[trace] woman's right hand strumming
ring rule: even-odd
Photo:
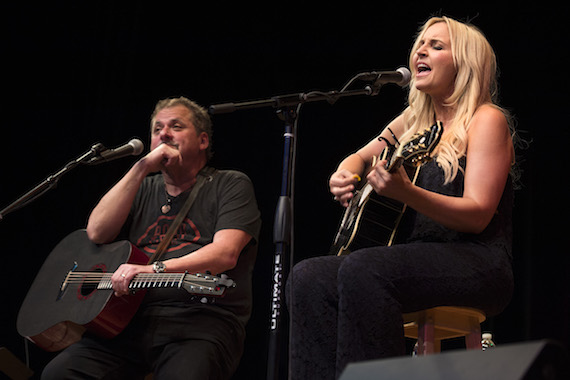
[[[360,176],[357,174],[345,169],[342,169],[332,174],[330,178],[329,183],[330,190],[334,197],[334,200],[338,201],[342,206],[347,207],[351,199],[353,198],[356,185],[360,180]]]

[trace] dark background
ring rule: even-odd
[[[100,4],[83,5],[54,2],[40,6],[5,4],[0,8],[2,49],[2,131],[0,204],[3,208],[98,142],[114,148],[137,136],[148,144],[149,116],[157,100],[182,94],[206,106],[224,102],[235,102],[313,90],[339,90],[356,72],[394,69],[407,63],[408,52],[418,27],[432,14],[444,14],[463,20],[470,20],[484,31],[496,51],[500,70],[500,101],[517,119],[519,132],[531,145],[522,152],[523,188],[517,192],[514,218],[514,266],[517,286],[510,306],[500,315],[485,322],[484,329],[492,331],[497,345],[548,338],[570,345],[570,301],[568,293],[567,202],[565,187],[568,128],[568,41],[566,19],[570,6],[485,6],[478,5],[428,6],[405,2],[404,6],[350,3],[319,5],[300,4],[229,6],[216,2],[198,6],[170,3],[139,5]],[[345,98],[332,105],[325,102],[305,104],[299,116],[295,196],[295,261],[327,252],[342,211],[327,192],[327,178],[341,159],[367,141],[405,107],[405,90],[387,84],[376,97]],[[0,343],[25,362],[24,340],[16,332],[17,311],[45,257],[64,236],[84,226],[91,208],[134,162],[133,157],[94,167],[81,166],[63,177],[57,187],[27,206],[8,215],[0,222],[3,280]],[[237,378],[265,378],[273,252],[272,234],[274,209],[280,192],[284,126],[271,107],[214,116],[215,166],[242,170],[253,179],[264,223],[254,281],[256,302],[245,355]],[[51,356],[30,344],[29,362],[38,374]]]

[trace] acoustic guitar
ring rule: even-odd
[[[355,193],[344,213],[339,227],[330,250],[330,254],[337,255],[345,255],[354,250],[367,247],[391,245],[394,241],[397,229],[406,208],[405,204],[389,198],[378,195],[367,181]],[[378,159],[387,160],[386,168],[391,174],[399,169],[404,163],[417,168],[416,175],[420,166],[431,159],[431,154],[439,142],[443,131],[442,123],[438,121],[432,126],[419,133],[415,134],[405,143],[396,148],[386,147]]]
[[[17,323],[18,332],[46,351],[58,351],[79,340],[86,330],[106,338],[113,338],[126,327],[136,312],[148,288],[183,288],[194,296],[207,298],[223,296],[227,288],[234,287],[235,283],[224,275],[220,277],[206,274],[170,273],[140,273],[132,280],[129,287],[132,291],[130,295],[116,297],[112,289],[111,276],[116,269],[125,262],[145,265],[148,261],[147,255],[126,240],[104,245],[96,245],[89,240],[85,230],[77,230],[66,237],[54,248],[44,263],[31,286],[18,314]]]

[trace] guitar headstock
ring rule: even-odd
[[[183,287],[190,293],[196,295],[216,296],[217,297],[223,296],[227,288],[235,287],[236,283],[225,275],[217,276],[210,275],[208,274],[196,273],[194,274],[185,274]]]
[[[399,146],[392,157],[389,167],[391,169],[397,169],[396,164],[404,162],[409,163],[414,166],[419,166],[431,159],[431,154],[439,142],[443,131],[442,122],[438,121],[435,124],[421,132],[415,134],[405,143]]]

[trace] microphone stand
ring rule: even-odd
[[[209,114],[229,113],[241,110],[252,109],[270,106],[277,109],[277,113],[280,119],[284,121],[284,144],[281,193],[276,207],[273,232],[273,243],[275,244],[272,292],[267,376],[268,380],[279,379],[280,367],[280,349],[283,344],[282,340],[281,323],[281,313],[284,296],[282,288],[289,271],[289,267],[293,262],[292,240],[293,236],[293,205],[292,192],[294,180],[295,140],[295,126],[300,106],[305,103],[325,100],[332,104],[342,97],[362,95],[377,95],[381,86],[378,82],[360,89],[344,91],[356,78],[355,76],[341,91],[334,91],[326,92],[316,91],[277,96],[262,100],[249,101],[236,103],[226,103],[209,106]]]
[[[39,197],[52,188],[56,186],[60,178],[78,165],[87,162],[94,157],[98,156],[101,151],[105,150],[105,148],[101,143],[97,143],[90,148],[90,150],[70,162],[57,172],[48,177],[42,182],[31,190],[26,193],[15,201],[0,211],[0,221],[2,221],[5,215],[9,214],[11,212],[23,207]]]

